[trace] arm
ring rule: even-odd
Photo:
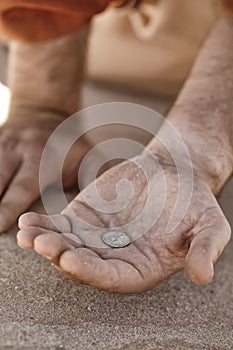
[[[179,190],[177,186],[177,172],[157,138],[154,138],[148,147],[161,158],[163,171],[167,186],[161,186],[162,172],[156,161],[146,152],[132,160],[123,162],[107,171],[79,194],[60,215],[53,217],[54,223],[63,222],[60,227],[65,236],[55,233],[50,237],[51,221],[43,216],[29,213],[20,218],[20,230],[18,237],[19,245],[24,248],[33,248],[40,254],[52,260],[59,269],[79,283],[89,284],[105,290],[121,293],[133,293],[145,291],[153,287],[161,281],[184,268],[192,282],[199,284],[210,283],[214,275],[214,265],[229,241],[231,229],[214,196],[220,189],[232,172],[232,146],[233,112],[232,85],[233,62],[232,58],[233,28],[233,19],[224,17],[210,35],[199,56],[190,77],[168,117],[183,137],[190,151],[195,173],[190,199],[187,207],[174,215],[173,208]],[[104,199],[111,202],[116,200],[115,186],[123,179],[129,180],[134,193],[130,204],[119,208],[121,210],[106,213],[105,205],[99,210],[99,198],[94,196],[96,188]],[[106,247],[101,239],[103,228],[122,231],[130,237],[131,243],[122,249],[102,249]],[[159,137],[171,144],[179,156],[183,152],[173,141],[172,135],[167,135],[166,124],[158,132]],[[187,169],[184,165],[184,158],[180,157],[179,160],[182,166],[183,185],[187,180]],[[167,232],[167,226],[171,215],[176,221],[178,217],[178,224]],[[119,187],[116,194],[125,198],[125,186],[121,192]],[[37,234],[38,227],[46,229],[48,234]],[[85,200],[88,196],[92,198],[92,205],[88,205]],[[160,216],[156,219],[156,212],[162,207]],[[31,234],[27,232],[27,226],[31,226]],[[92,235],[86,223],[92,226]],[[185,191],[181,201],[187,197]],[[66,242],[67,232],[70,240]],[[73,246],[69,245],[73,238]],[[94,204],[98,203],[96,210]],[[147,171],[145,176],[143,169]]]
[[[0,210],[0,232],[4,231],[10,227],[20,214],[28,208],[39,196],[39,169],[42,152],[51,134],[64,119],[78,110],[79,104],[80,89],[83,78],[84,60],[88,30],[87,28],[68,36],[49,42],[27,44],[15,42],[11,44],[9,83],[12,95],[8,120],[1,126],[0,139],[0,161],[2,165],[0,175],[0,193],[1,197]],[[64,186],[70,186],[74,179],[79,163],[90,145],[83,139],[78,142],[72,155],[68,160],[64,172]],[[57,181],[56,170],[45,174],[49,185]],[[55,159],[51,150],[51,161]]]
[[[58,115],[64,118],[72,114],[77,111],[80,103],[80,88],[83,80],[84,70],[84,58],[86,50],[86,45],[88,33],[88,28],[85,28],[80,31],[71,34],[71,35],[47,42],[26,44],[21,42],[12,42],[10,48],[9,81],[12,96],[9,117],[9,119],[25,117],[25,114],[35,112],[42,115],[48,113]]]
[[[168,118],[181,134],[189,150],[196,173],[206,182],[214,194],[217,194],[233,171],[233,60],[233,18],[225,16],[218,23],[211,33],[199,55],[190,76],[168,116]],[[157,153],[158,143],[155,138],[148,147],[153,151]],[[163,127],[159,132],[163,132]]]

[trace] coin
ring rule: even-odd
[[[104,243],[113,248],[122,248],[128,246],[131,242],[129,236],[122,232],[113,230],[115,231],[108,231],[102,234],[102,236],[101,236]]]

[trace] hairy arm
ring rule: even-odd
[[[187,80],[176,102],[168,115],[168,119],[177,129],[183,138],[189,150],[192,160],[194,168],[198,174],[208,185],[214,194],[218,193],[233,171],[233,60],[233,19],[229,16],[223,16],[216,25],[210,34],[199,54],[190,76]],[[157,140],[153,139],[149,146],[151,150],[157,153],[159,146]],[[163,132],[163,126],[158,134],[163,133],[163,138],[170,137]]]

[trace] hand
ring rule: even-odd
[[[39,169],[41,156],[48,139],[51,134],[62,121],[61,117],[47,114],[45,115],[40,115],[36,112],[31,112],[27,117],[10,119],[0,128],[0,162],[1,166],[0,173],[0,193],[1,197],[0,208],[0,233],[10,228],[17,218],[22,213],[38,198],[40,193],[39,184]],[[74,179],[79,162],[88,147],[88,143],[82,140],[74,146],[66,163],[64,175],[64,186],[69,187],[74,183]],[[53,150],[51,150],[51,164],[55,163],[52,172],[45,168],[44,171],[48,171],[47,176],[47,186],[56,182],[56,161]]]
[[[18,243],[23,248],[35,249],[36,252],[46,257],[65,275],[78,283],[89,284],[104,290],[121,293],[136,293],[145,291],[153,287],[161,281],[184,268],[192,281],[198,284],[207,284],[213,277],[213,265],[217,260],[230,238],[230,227],[209,187],[195,175],[192,197],[185,215],[178,226],[172,233],[166,234],[166,227],[176,199],[177,189],[177,176],[175,167],[171,164],[163,162],[163,169],[167,182],[167,195],[164,209],[158,221],[147,231],[147,218],[143,216],[137,227],[137,232],[124,232],[133,237],[140,237],[125,248],[115,249],[104,246],[99,233],[103,232],[105,227],[119,227],[131,222],[143,209],[147,195],[147,185],[149,180],[152,187],[157,188],[157,195],[154,199],[154,204],[149,211],[152,218],[161,193],[158,185],[161,181],[161,171],[151,172],[148,182],[141,171],[137,169],[134,163],[130,161],[126,161],[103,174],[96,182],[98,191],[105,200],[110,202],[116,199],[115,185],[122,179],[128,179],[133,187],[135,192],[132,200],[126,208],[114,214],[105,214],[90,207],[84,199],[92,196],[94,183],[88,187],[74,199],[61,215],[54,216],[52,220],[48,216],[31,213],[25,214],[20,218],[19,223]],[[86,229],[79,218],[95,227],[92,232]],[[70,208],[77,214],[71,215]]]

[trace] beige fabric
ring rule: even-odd
[[[88,77],[94,80],[117,84],[138,90],[159,94],[172,95],[177,93],[188,73],[199,48],[214,22],[219,16],[222,10],[219,0],[156,0],[143,3],[138,9],[131,9],[127,8],[117,9],[110,8],[102,14],[95,17],[92,24],[92,31],[89,41],[89,49],[87,67]]]

